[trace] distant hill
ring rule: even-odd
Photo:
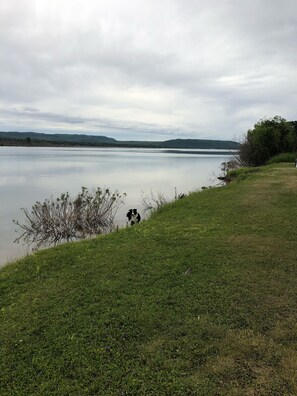
[[[193,139],[177,139],[162,141],[117,141],[116,139],[104,136],[99,136],[79,134],[50,134],[31,132],[0,132],[0,145],[36,145],[40,146],[45,145],[72,146],[115,147],[130,147],[165,148],[201,149],[239,149],[239,143],[233,141],[217,140]]]
[[[65,143],[67,142],[72,143],[109,143],[113,144],[117,142],[115,139],[104,136],[96,136],[80,134],[50,134],[31,132],[0,132],[0,139],[8,139],[23,140],[25,141],[29,139],[32,141],[50,142]]]
[[[176,139],[172,140],[169,140],[164,142],[164,147],[171,148],[189,148],[210,149],[235,149],[239,148],[240,144],[236,142],[232,141],[211,140],[189,139]]]

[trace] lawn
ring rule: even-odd
[[[1,311],[0,334],[0,395],[79,395],[171,395],[297,395],[297,228],[295,222],[297,215],[297,169],[287,164],[273,164],[224,187],[208,189],[191,195],[165,207],[139,225],[88,241],[62,245],[56,248],[40,251],[0,270],[0,307]]]

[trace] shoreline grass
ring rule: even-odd
[[[287,164],[278,164],[265,167],[239,183],[200,192],[163,207],[148,220],[134,227],[92,240],[68,244],[42,251],[5,267],[0,271],[1,347],[0,382],[1,395],[237,395],[297,395],[297,286],[296,279],[297,231],[294,220],[297,214],[297,187],[296,168]]]

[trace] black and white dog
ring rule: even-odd
[[[127,213],[127,215],[126,215],[131,226],[132,225],[133,225],[140,222],[141,218],[140,214],[137,211],[137,209],[130,209]]]

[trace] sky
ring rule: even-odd
[[[297,0],[291,0],[52,0],[0,0],[0,131],[29,131],[51,133],[83,133],[113,137],[119,140],[162,140],[180,138],[241,140],[248,129],[261,119],[279,115],[289,120],[297,120]]]

